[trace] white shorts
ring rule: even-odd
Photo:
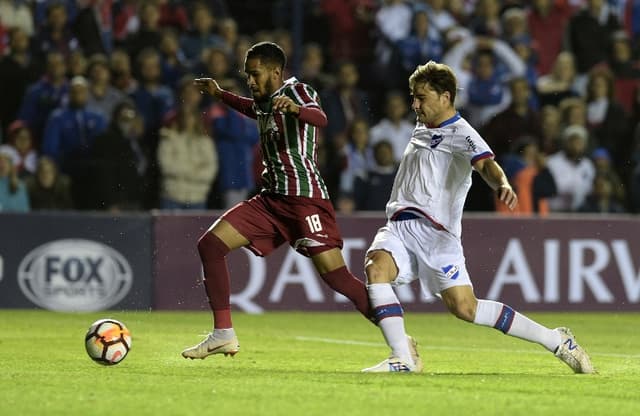
[[[388,221],[386,225],[379,229],[367,253],[376,250],[383,250],[390,253],[394,260],[398,269],[398,274],[392,284],[396,286],[407,284],[419,278],[424,290],[428,290],[432,294],[439,296],[440,292],[454,286],[472,285],[465,264],[465,258],[460,240],[453,235],[446,231],[436,229],[428,219],[412,219],[403,221]],[[429,293],[424,294],[429,298]]]

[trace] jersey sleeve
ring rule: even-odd
[[[300,113],[298,117],[303,122],[311,124],[318,127],[326,127],[327,123],[328,123],[326,115],[320,105],[320,100],[319,95],[313,88],[306,84],[302,83],[295,83],[284,91],[284,95],[292,99],[296,104],[300,106]]]
[[[225,90],[220,97],[224,103],[239,112],[251,118],[256,119],[257,116],[253,107],[254,100],[249,98],[239,96],[235,94]]]
[[[295,83],[289,88],[285,92],[286,95],[293,99],[296,104],[302,107],[307,108],[321,108],[319,94],[310,86],[306,84],[302,83]]]
[[[469,131],[460,131],[453,142],[453,149],[454,153],[459,154],[469,161],[471,165],[475,164],[478,160],[494,157],[494,153],[486,142],[477,132],[471,130]]]

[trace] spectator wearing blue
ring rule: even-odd
[[[24,120],[32,131],[36,142],[40,142],[42,138],[42,133],[46,122],[51,112],[62,104],[64,98],[67,94],[69,88],[66,73],[67,68],[63,55],[58,52],[51,52],[47,56],[46,72],[42,79],[31,85],[28,88],[18,113],[18,119]]]
[[[521,35],[510,39],[510,45],[514,51],[521,59],[525,63],[526,67],[524,76],[526,79],[531,89],[531,93],[529,99],[529,105],[535,109],[539,109],[539,101],[536,93],[537,89],[538,73],[536,68],[537,62],[537,57],[532,47],[531,37],[528,35]]]
[[[28,212],[30,209],[28,195],[25,185],[18,177],[13,165],[12,160],[10,155],[4,152],[0,151],[0,212]]]
[[[78,0],[59,0],[51,1],[37,0],[32,2],[33,16],[33,21],[36,27],[41,27],[46,24],[47,17],[49,8],[52,3],[62,4],[64,7],[69,20],[74,21],[78,12]]]
[[[423,64],[429,60],[440,61],[443,54],[443,43],[439,32],[431,23],[428,15],[426,11],[417,11],[413,17],[413,31],[408,37],[401,39],[395,44],[401,58],[401,63],[404,71],[408,73],[413,72],[418,65]]]
[[[428,14],[430,21],[435,29],[440,33],[444,33],[449,29],[457,25],[458,23],[452,15],[445,7],[452,4],[446,5],[446,0],[416,0],[413,4],[414,13],[425,12]]]
[[[159,53],[150,48],[142,51],[139,55],[137,59],[140,75],[140,82],[136,90],[132,92],[130,96],[134,101],[144,120],[145,126],[145,134],[149,137],[154,136],[158,129],[161,127],[164,116],[171,110],[174,104],[174,96],[172,90],[161,82],[161,67]]]
[[[615,166],[610,153],[605,147],[598,147],[590,154],[596,171],[596,176],[605,175],[610,180],[612,187],[612,194],[621,205],[626,203],[626,188],[625,183],[615,169]],[[629,169],[629,173],[631,173],[631,169]]]
[[[224,39],[215,33],[214,30],[216,23],[215,17],[205,3],[197,3],[194,7],[192,14],[192,30],[181,37],[180,42],[181,49],[184,53],[187,60],[192,66],[200,60],[202,52],[208,48],[217,47],[222,48],[226,47]]]
[[[90,188],[89,168],[90,164],[90,149],[96,137],[106,129],[106,118],[100,114],[87,109],[87,105],[89,93],[87,80],[83,77],[77,76],[70,81],[69,102],[68,106],[58,108],[53,111],[47,122],[41,148],[43,154],[52,158],[58,165],[63,173],[68,174],[71,178],[74,203],[77,208],[87,208],[89,203],[89,196],[85,194]]]
[[[523,61],[526,66],[525,76],[534,92],[538,76],[537,67],[537,55],[535,51],[528,25],[526,13],[522,7],[511,7],[502,13],[503,29],[501,39],[505,41]],[[534,108],[538,108],[537,102],[535,94],[531,94],[530,99],[530,103]]]
[[[366,182],[368,171],[374,168],[376,164],[372,148],[369,143],[370,133],[368,121],[360,118],[353,121],[347,133],[347,141],[342,150],[346,159],[346,167],[340,174],[338,208],[341,213],[351,213],[356,207],[356,201],[365,198],[361,195],[366,192],[365,188],[356,186],[356,181],[360,184]]]
[[[117,104],[127,97],[123,92],[111,85],[111,74],[107,57],[101,54],[94,54],[89,60],[87,71],[89,82],[89,93],[88,108],[93,111],[102,114],[105,118],[107,124],[110,122],[112,114]]]
[[[476,128],[480,128],[495,114],[501,111],[508,106],[510,101],[509,92],[505,84],[510,78],[524,76],[526,69],[526,65],[507,43],[501,40],[489,37],[479,36],[465,38],[459,42],[445,54],[443,61],[458,73],[470,75],[461,77],[468,80],[466,85],[460,85],[462,89],[461,94],[465,95],[466,109],[469,113],[469,122]],[[470,56],[473,63],[472,71],[465,69],[465,60]]]
[[[355,63],[348,61],[343,61],[338,65],[336,86],[322,94],[322,100],[328,122],[325,132],[330,142],[336,134],[346,132],[352,122],[358,117],[362,118],[369,119],[368,95],[358,85],[360,75]]]
[[[219,163],[219,171],[216,191],[223,196],[222,204],[224,209],[229,208],[246,199],[256,186],[253,173],[254,157],[254,147],[258,144],[259,138],[256,121],[247,117],[240,113],[231,109],[217,100],[206,111],[207,122],[216,145]],[[229,83],[225,88],[236,93],[240,91],[236,83]]]
[[[160,51],[162,74],[162,83],[175,90],[178,86],[179,81],[187,74],[187,64],[185,56],[179,46],[178,34],[171,28],[167,28],[162,31],[162,36],[160,46]]]
[[[503,41],[489,37],[478,36],[474,37],[468,37],[455,45],[443,58],[444,63],[453,68],[455,72],[470,75],[461,77],[468,80],[468,85],[460,85],[462,89],[461,93],[468,95],[464,100],[467,104],[466,108],[469,113],[469,122],[476,128],[480,128],[488,121],[490,117],[506,108],[510,101],[509,92],[505,84],[511,78],[524,76],[526,69],[526,65],[510,46]],[[465,69],[465,60],[471,55],[473,71]]]
[[[475,72],[468,86],[468,92],[469,102],[468,109],[470,113],[469,117],[472,125],[477,128],[483,127],[493,114],[503,110],[510,100],[502,79],[497,71],[494,53],[489,50],[485,49],[479,51],[476,55],[474,62]]]

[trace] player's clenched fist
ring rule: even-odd
[[[280,111],[286,113],[299,114],[300,110],[300,106],[294,103],[292,99],[286,96],[282,95],[274,98],[272,102],[272,111]]]
[[[199,89],[201,93],[206,93],[217,97],[221,94],[222,90],[216,80],[209,78],[198,78],[194,79],[194,83]]]

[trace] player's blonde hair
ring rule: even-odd
[[[424,83],[428,83],[430,87],[440,94],[445,92],[449,92],[451,105],[453,105],[455,101],[457,86],[457,79],[452,69],[447,65],[435,62],[436,61],[430,61],[423,65],[419,65],[409,78],[409,88],[413,93],[416,84]]]

